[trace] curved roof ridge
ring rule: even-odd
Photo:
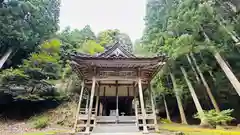
[[[121,50],[123,54],[124,53],[127,57],[135,58],[136,56],[135,55],[131,53],[122,46],[123,43],[119,42],[121,41],[117,41],[111,46],[109,45],[107,49],[108,50],[106,50],[102,53],[97,56],[104,57],[108,57],[108,55],[109,55],[117,49],[117,48]]]

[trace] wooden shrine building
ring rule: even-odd
[[[104,53],[97,54],[94,56],[83,54],[77,54],[72,56],[71,61],[71,66],[81,79],[82,83],[76,119],[74,127],[74,130],[78,132],[90,133],[95,131],[99,125],[130,125],[137,130],[147,133],[151,129],[157,130],[157,124],[155,108],[152,93],[150,86],[150,82],[152,79],[164,65],[166,60],[166,56],[161,56],[149,58],[143,57],[137,57],[132,54],[123,48],[121,43],[119,42],[105,49]],[[83,106],[82,104],[83,94],[84,91],[88,91],[89,97]],[[83,108],[84,105],[87,108]],[[145,93],[147,93],[147,97]]]

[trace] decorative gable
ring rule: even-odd
[[[120,45],[122,44],[118,42],[116,43],[111,47],[105,51],[105,52],[99,55],[100,57],[104,57],[109,58],[109,57],[114,58],[135,58],[135,56],[122,47],[124,45]]]
[[[124,55],[124,51],[123,53],[119,48],[116,48],[115,50],[108,55],[108,57],[117,58],[127,58],[128,57],[125,53]]]

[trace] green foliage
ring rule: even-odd
[[[60,72],[61,66],[59,62],[60,58],[59,54],[60,48],[60,41],[55,39],[51,39],[53,40],[46,41],[41,45],[40,46],[40,51],[35,53],[32,53],[29,59],[25,60],[24,61],[23,67],[25,70],[27,74],[29,74],[30,77],[38,80],[45,79],[56,79],[60,76]]]
[[[55,88],[53,86],[54,84],[47,83],[51,81],[59,79],[61,75],[61,68],[62,66],[60,62],[60,55],[59,57],[60,49],[61,45],[59,40],[55,39],[53,39],[43,42],[39,47],[37,52],[31,54],[29,58],[24,60],[23,65],[21,65],[17,68],[13,69],[14,68],[3,70],[0,76],[1,81],[0,84],[4,89],[8,89],[8,93],[12,95],[14,99],[22,99],[34,101],[48,99],[46,98],[51,98],[55,96],[57,97],[58,95]],[[17,89],[17,91],[14,90]]]
[[[31,119],[31,123],[32,123],[34,128],[38,129],[42,129],[48,126],[49,124],[49,118],[46,116],[36,116]]]
[[[111,30],[106,30],[99,33],[97,37],[98,41],[101,46],[105,46],[111,44],[113,44],[116,40],[118,34],[119,36],[120,31],[116,29],[114,30],[113,30],[109,29]]]
[[[61,59],[63,60],[64,64],[67,64],[67,60],[69,59],[71,54],[77,52],[84,53],[88,54],[93,55],[96,53],[103,52],[104,50],[103,45],[99,42],[102,42],[102,40],[98,39],[95,35],[93,31],[91,29],[89,25],[88,25],[81,29],[82,30],[75,29],[71,31],[69,27],[64,30],[60,33],[59,32],[58,36],[62,43],[61,50]],[[110,41],[105,41],[108,42]]]
[[[233,99],[239,100],[228,79],[227,79],[213,56],[215,52],[220,52],[237,77],[239,79],[239,47],[234,46],[234,42],[239,41],[240,30],[239,23],[240,16],[234,12],[227,2],[223,0],[167,0],[149,0],[146,5],[145,28],[142,38],[135,43],[134,50],[137,53],[141,53],[141,56],[152,56],[148,54],[166,54],[169,58],[166,65],[167,69],[155,76],[154,81],[152,84],[154,89],[157,91],[159,96],[164,95],[168,95],[172,96],[173,89],[171,79],[165,79],[169,77],[169,72],[173,72],[177,81],[178,89],[183,101],[184,107],[187,106],[191,98],[183,76],[179,67],[181,66],[185,68],[192,84],[200,101],[201,105],[205,106],[212,101],[207,100],[203,93],[204,89],[204,86],[196,80],[196,77],[186,57],[186,54],[193,53],[198,65],[213,93],[214,97],[218,98],[219,105],[227,103],[229,105],[234,103],[235,110],[238,108]],[[227,94],[229,97],[227,99],[232,99],[232,101],[226,101]],[[231,4],[233,1],[227,1]]]
[[[130,38],[127,34],[123,33],[122,34],[119,30],[115,29],[113,30],[109,29],[111,30],[106,30],[99,33],[97,37],[97,41],[100,45],[104,47],[108,45],[111,45],[117,42],[117,41],[122,43],[123,45],[122,47],[128,51],[131,52],[133,51],[133,46]]]
[[[14,57],[12,65],[16,66],[16,65],[21,63],[22,59],[26,58],[27,55],[22,55],[22,52],[29,53],[33,52],[38,45],[43,41],[47,39],[51,36],[58,30],[59,16],[60,4],[60,0],[48,0],[40,1],[36,0],[30,1],[26,1],[10,0],[4,2],[4,6],[0,7],[0,55],[1,58],[7,50],[11,48],[15,53],[11,53],[11,57]]]
[[[88,40],[88,42],[87,40],[85,44],[84,42],[83,48],[82,48],[84,52],[89,53],[87,54],[94,55],[96,53],[103,52],[104,51],[104,47],[103,47],[95,41],[93,40]]]
[[[216,125],[224,124],[224,123],[232,121],[234,119],[231,115],[231,114],[233,111],[233,109],[226,109],[228,110],[224,110],[220,112],[218,112],[215,110],[204,111],[204,115],[206,119],[209,123],[210,124],[212,125],[210,126],[216,127]],[[195,113],[194,118],[201,119],[201,116],[203,115],[197,114],[196,115]]]
[[[72,74],[72,70],[70,65],[68,64],[67,63],[64,69],[63,67],[62,75],[61,79],[63,80],[70,76]]]
[[[41,51],[48,53],[50,55],[55,56],[53,55],[58,55],[59,51],[60,51],[60,47],[61,43],[58,39],[53,39],[49,41],[45,41],[40,47]]]
[[[23,70],[19,69],[15,69],[11,68],[9,69],[3,70],[0,74],[0,81],[2,84],[6,84],[12,81],[20,81],[20,82],[27,79],[29,76],[25,74]]]
[[[140,41],[142,40],[136,40],[133,47],[133,54],[140,57],[150,57],[155,55],[153,52],[149,51],[145,48],[144,49],[144,44]]]

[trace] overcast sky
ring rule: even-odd
[[[131,37],[132,41],[136,40],[136,39],[141,37],[144,27],[144,21],[143,21],[145,14],[145,4],[146,0],[62,0],[62,3],[60,17],[60,26],[62,30],[64,27],[69,26],[72,28],[82,29],[85,25],[89,24],[96,35],[100,31],[107,29],[118,29],[122,32],[127,33]]]

